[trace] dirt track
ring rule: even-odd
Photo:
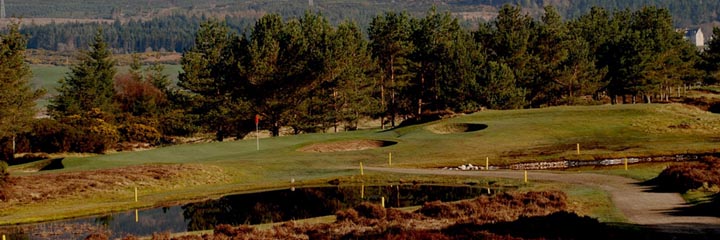
[[[681,208],[687,206],[684,200],[678,193],[651,192],[651,186],[642,186],[638,181],[624,177],[587,173],[563,174],[544,172],[528,171],[529,180],[543,180],[585,185],[598,187],[610,193],[612,200],[617,208],[624,214],[631,223],[637,224],[669,232],[704,233],[720,234],[720,218],[704,216],[684,216],[676,212]],[[524,178],[524,171],[456,171],[436,169],[412,169],[365,167],[366,170],[400,173],[417,174],[452,175],[479,176],[520,179]]]

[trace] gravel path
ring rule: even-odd
[[[652,192],[649,186],[642,186],[638,180],[617,176],[587,173],[554,173],[538,171],[528,171],[528,177],[530,181],[537,180],[552,181],[592,186],[601,188],[609,193],[614,204],[626,217],[632,223],[641,225],[667,232],[679,232],[697,234],[707,233],[714,235],[720,234],[720,218],[705,216],[684,216],[676,213],[678,209],[687,206],[683,198],[677,193]],[[414,169],[366,167],[366,170],[400,173],[415,174],[452,175],[477,176],[519,179],[524,179],[524,172],[503,170],[497,171],[457,171],[437,169]]]

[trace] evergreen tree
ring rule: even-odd
[[[417,115],[422,114],[424,110],[435,111],[448,109],[457,111],[460,107],[454,104],[457,98],[473,101],[467,97],[474,91],[472,84],[475,79],[472,60],[475,46],[467,32],[462,29],[457,19],[452,18],[449,12],[439,13],[433,7],[424,18],[415,21],[412,41],[415,47],[411,56],[415,74],[413,83],[403,97],[412,98],[417,104],[414,109],[413,114]],[[474,105],[467,101],[465,107]]]
[[[412,103],[399,101],[398,93],[404,88],[408,86],[410,74],[408,68],[409,64],[408,57],[413,48],[411,37],[412,32],[409,15],[405,13],[386,12],[384,15],[380,15],[373,18],[368,31],[370,42],[370,47],[373,55],[377,60],[379,66],[382,71],[379,84],[381,96],[382,107],[386,112],[385,116],[390,118],[391,127],[396,127],[396,119],[400,109],[406,109],[412,105]],[[381,116],[382,128],[385,123],[383,116]]]
[[[264,122],[270,123],[270,129],[273,136],[278,136],[283,123],[281,117],[283,111],[288,107],[287,103],[282,100],[283,94],[287,94],[291,90],[287,89],[283,92],[282,87],[280,59],[282,50],[281,40],[284,36],[284,24],[282,19],[279,15],[273,14],[268,14],[259,19],[255,24],[249,40],[248,49],[248,61],[247,65],[249,81],[254,89],[251,93],[256,107],[257,114],[261,114]]]
[[[524,95],[521,101],[516,94],[528,94],[527,88],[533,87],[536,72],[531,64],[538,62],[530,50],[533,44],[536,24],[528,15],[523,15],[519,6],[504,5],[496,19],[488,26],[482,26],[476,34],[476,41],[483,45],[487,46],[487,53],[488,61],[496,62],[494,66],[489,66],[486,73],[480,76],[479,82],[483,86],[486,102],[490,107],[513,108],[522,108],[527,102]],[[512,101],[507,103],[500,103],[500,99],[507,99]],[[497,81],[508,81],[503,84]],[[505,70],[511,70],[511,75]]]
[[[31,70],[27,63],[25,63],[25,51],[27,42],[26,37],[19,32],[19,23],[11,23],[6,34],[0,34],[0,143],[4,146],[0,147],[3,153],[0,157],[0,161],[7,161],[12,159],[15,152],[15,136],[29,129],[29,124],[36,114],[35,101],[44,94],[44,90],[34,90],[30,85]],[[0,172],[0,180],[4,176],[4,172]]]
[[[635,96],[642,96],[647,103],[652,102],[653,96],[666,96],[671,89],[684,83],[686,75],[696,75],[688,70],[695,66],[696,52],[688,48],[689,44],[682,39],[682,35],[673,28],[671,16],[666,9],[658,9],[654,7],[646,7],[634,12],[625,11],[614,14],[613,24],[619,26],[621,37],[611,41],[609,47],[605,49],[603,62],[608,68],[608,89],[614,102],[614,96],[619,96],[631,95],[633,104],[637,101]]]
[[[513,71],[507,64],[491,61],[484,70],[481,77],[482,80],[483,92],[485,96],[485,102],[489,108],[496,109],[515,109],[523,107],[525,104],[525,89],[521,88],[517,88]]]
[[[331,74],[332,80],[331,89],[332,93],[328,95],[330,104],[328,108],[333,110],[329,118],[336,132],[339,123],[344,123],[346,129],[356,129],[359,121],[362,117],[375,115],[381,111],[379,101],[379,89],[375,86],[378,76],[376,63],[372,60],[368,44],[364,38],[361,30],[356,24],[349,22],[343,22],[332,37],[332,57]]]
[[[714,27],[711,39],[707,44],[707,49],[701,54],[703,62],[700,68],[706,72],[706,83],[714,84],[720,82],[720,27]]]
[[[232,132],[242,135],[238,132],[246,132],[246,130],[237,128],[239,121],[251,119],[249,112],[249,103],[247,99],[236,94],[243,91],[246,82],[246,78],[238,62],[242,56],[246,56],[241,48],[241,40],[224,24],[216,20],[211,20],[201,24],[201,28],[197,33],[195,39],[195,45],[188,51],[184,53],[181,61],[183,72],[179,76],[178,86],[189,93],[188,100],[185,104],[190,114],[198,116],[201,125],[216,133],[216,140],[221,141]]]
[[[60,85],[57,90],[59,94],[52,99],[48,107],[51,115],[57,118],[64,116],[83,114],[95,108],[107,114],[113,114],[116,110],[112,100],[115,93],[113,79],[116,73],[115,65],[116,61],[112,59],[111,52],[103,38],[103,33],[102,29],[98,29],[88,51],[83,51],[79,58],[79,62],[70,68],[70,73],[63,79],[59,81]]]

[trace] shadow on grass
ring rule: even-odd
[[[442,232],[457,239],[473,239],[478,237],[485,236],[489,233],[496,235],[527,239],[597,239],[646,239],[650,240],[663,239],[720,239],[720,226],[691,224],[683,225],[659,225],[643,226],[620,223],[601,223],[591,217],[581,217],[573,213],[563,212],[557,212],[550,215],[537,217],[522,217],[516,221],[479,225],[471,223],[454,225],[443,230]]]
[[[667,214],[675,216],[697,216],[720,217],[720,193],[716,193],[709,197],[709,200],[702,201],[697,203],[686,203],[684,207],[677,208],[667,213]],[[697,187],[697,183],[689,183],[676,179],[672,178],[672,175],[662,174],[657,177],[652,179],[638,184],[638,185],[648,187],[647,192],[670,193],[680,193],[685,192],[694,187]],[[720,232],[720,226],[717,226],[718,230]]]
[[[50,159],[47,164],[39,169],[39,171],[55,170],[64,168],[64,166],[62,162],[65,159],[63,158],[56,158],[54,159]]]
[[[689,204],[684,207],[676,209],[668,214],[679,216],[699,216],[720,217],[720,194],[715,194],[709,197],[711,199],[695,204]],[[720,226],[718,226],[719,230],[720,232]]]

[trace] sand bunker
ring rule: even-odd
[[[486,129],[489,126],[485,124],[465,123],[448,123],[446,124],[439,124],[428,126],[427,129],[432,132],[438,134],[444,134],[461,133],[478,131]]]
[[[329,152],[350,151],[354,151],[370,149],[390,146],[398,143],[391,141],[369,140],[349,140],[351,141],[346,141],[323,143],[313,144],[299,149],[298,151],[307,152]]]

